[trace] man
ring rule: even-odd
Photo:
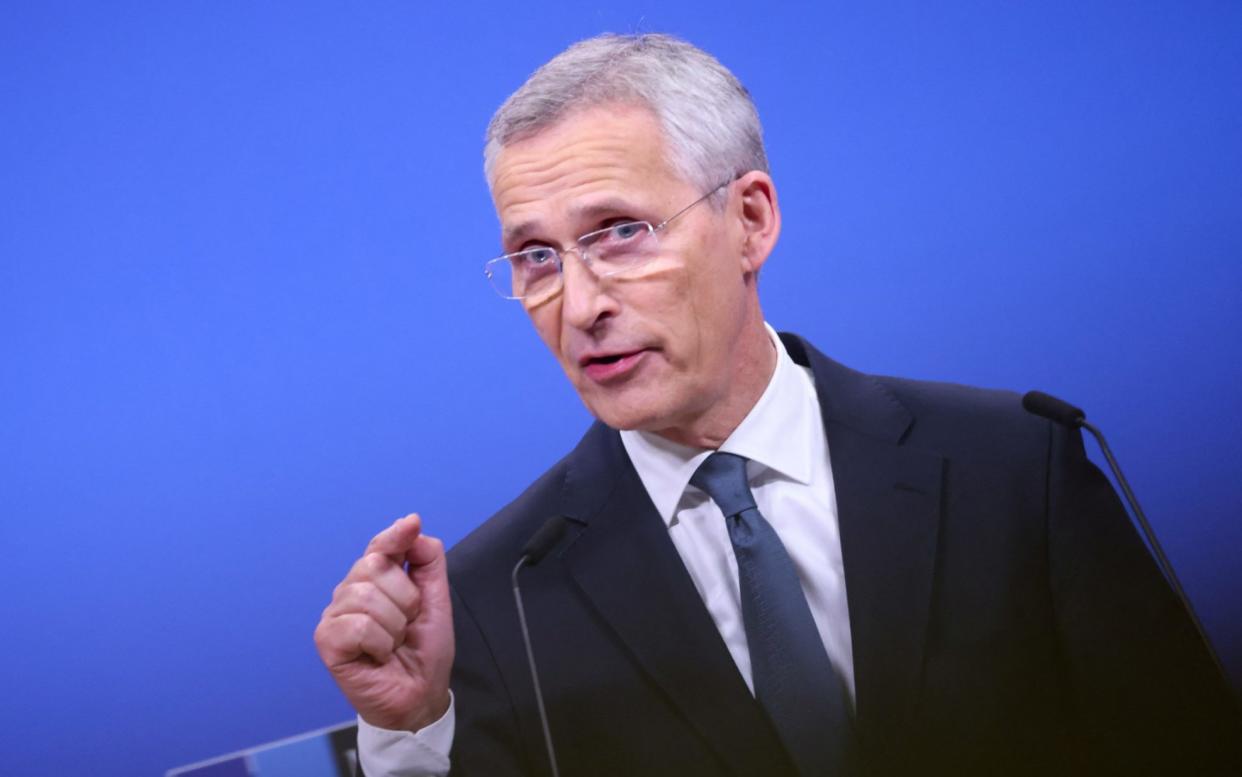
[[[540,563],[520,573],[558,762],[566,774],[1230,774],[1236,713],[1222,681],[1102,475],[1085,460],[1079,436],[1025,414],[1012,394],[862,375],[830,360],[798,337],[778,336],[765,325],[756,285],[780,232],[780,214],[753,104],[737,80],[708,54],[667,36],[598,37],[573,46],[539,70],[500,108],[489,129],[485,162],[506,253],[487,267],[502,296],[518,299],[597,422],[574,450],[448,555],[411,515],[378,534],[335,592],[315,635],[320,654],[360,716],[360,749],[367,774],[546,774],[550,771],[508,577],[525,543],[550,516],[562,516],[566,532]]]

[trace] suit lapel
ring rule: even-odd
[[[720,755],[722,766],[741,774],[770,774],[782,750],[739,673],[676,550],[663,523],[628,458],[617,433],[597,423],[567,473],[563,503],[564,514],[583,526],[561,556],[575,582],[633,657],[702,738]]]
[[[935,453],[902,446],[901,442],[914,418],[878,380],[843,367],[796,338],[782,336],[794,360],[813,369],[823,415],[836,491],[854,659],[857,722],[865,747],[881,746],[884,736],[903,731],[917,701],[929,613],[939,524],[943,458]]]

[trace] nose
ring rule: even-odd
[[[615,298],[606,292],[605,285],[592,269],[580,250],[574,249],[575,261],[566,261],[569,251],[562,258],[562,317],[565,324],[584,331],[589,331],[598,326],[600,322],[616,314],[618,308]]]

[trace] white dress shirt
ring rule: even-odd
[[[776,368],[761,398],[719,449],[748,458],[747,474],[758,509],[778,534],[792,560],[829,657],[853,700],[855,692],[852,649],[834,483],[819,403],[810,371],[795,364],[770,326],[766,327],[778,354]],[[688,483],[695,470],[712,451],[679,445],[657,435],[639,431],[621,431],[622,442],[712,618],[747,685],[754,691],[749,653],[742,617],[736,560],[723,515],[708,495]],[[416,733],[390,731],[373,727],[359,719],[359,752],[365,772],[372,777],[440,777],[447,774],[455,716],[452,704],[442,720]]]

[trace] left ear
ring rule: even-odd
[[[760,171],[751,171],[739,177],[735,183],[740,209],[738,215],[742,229],[742,254],[743,270],[748,273],[755,273],[760,269],[773,249],[780,234],[781,219],[774,182],[768,174]]]

